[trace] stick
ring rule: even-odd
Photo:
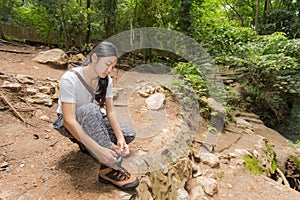
[[[35,127],[35,126],[27,122],[26,121],[18,112],[11,104],[4,95],[0,92],[0,94],[5,103],[10,107],[17,116],[17,117],[23,121],[24,123],[32,126]]]
[[[14,144],[14,142],[9,142],[11,143],[2,144],[0,147],[3,147],[8,146],[12,144]]]
[[[290,187],[289,183],[286,178],[283,172],[277,167],[276,170],[279,174],[283,180],[284,184],[285,185]]]
[[[12,50],[4,49],[0,49],[0,51],[11,53],[27,54],[32,54],[32,52],[24,51]]]

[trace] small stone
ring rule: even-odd
[[[46,86],[42,86],[38,88],[41,93],[46,94],[50,94],[51,92],[51,88],[53,87]]]
[[[235,149],[235,153],[236,157],[240,157],[244,155],[252,156],[252,154],[248,151],[244,149]]]
[[[9,163],[4,161],[4,163],[3,161],[0,165],[0,168],[4,168],[8,167]]]
[[[33,139],[39,139],[39,135],[37,134],[33,134]]]
[[[199,183],[203,188],[206,194],[207,194],[211,196],[212,196],[218,192],[218,188],[217,181],[215,179],[211,178],[202,177],[198,177],[197,179],[197,183]]]
[[[22,85],[18,83],[12,83],[8,81],[4,81],[2,86],[0,87],[4,88],[17,89],[21,89]]]
[[[177,191],[177,195],[178,193],[176,200],[188,200],[189,199],[189,195],[187,191],[181,188],[178,188]]]
[[[155,93],[157,94],[153,94],[146,99],[146,103],[148,108],[152,110],[159,110],[162,106],[165,100],[165,95],[161,93]]]
[[[193,163],[192,167],[193,175],[192,173],[193,178],[200,176],[203,174],[202,170],[200,166]]]
[[[190,194],[189,199],[192,200],[198,200],[203,199],[204,196],[205,198],[205,193],[202,187],[203,186],[197,186],[193,188],[192,189],[190,192]]]
[[[25,75],[19,74],[18,75],[17,73],[16,78],[20,83],[27,84],[34,84],[33,77]]]
[[[48,116],[44,115],[43,114],[40,118],[41,120],[46,121],[50,121],[50,118]]]
[[[205,164],[207,164],[211,167],[213,168],[218,167],[220,162],[218,157],[215,155],[211,153],[201,153],[199,154],[200,160],[201,161]]]
[[[33,87],[30,87],[26,88],[26,92],[31,95],[38,93],[38,89],[32,86]]]

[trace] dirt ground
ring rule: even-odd
[[[98,182],[97,174],[99,165],[94,159],[80,151],[77,145],[73,143],[68,139],[62,136],[52,128],[52,123],[56,117],[57,102],[52,107],[36,104],[27,104],[18,99],[15,94],[4,89],[1,89],[1,93],[6,97],[15,108],[23,107],[23,111],[18,111],[27,122],[35,126],[26,125],[6,106],[1,106],[0,125],[0,162],[1,166],[0,177],[0,199],[123,199],[133,194],[122,192],[114,188],[113,186],[102,184]],[[68,69],[58,69],[45,64],[40,64],[32,60],[40,50],[30,46],[16,43],[1,43],[0,60],[0,69],[3,74],[8,75],[22,74],[32,76],[36,80],[44,80],[49,77],[53,79],[58,79]],[[130,111],[136,124],[143,126],[149,122],[149,115],[142,111],[145,107],[144,99],[135,93],[129,103]],[[154,151],[165,143],[164,142],[157,144],[157,141],[150,138],[141,140],[137,138],[130,146],[132,153]],[[165,109],[167,113],[168,117],[165,128],[172,129],[181,120],[177,117],[178,111],[178,107],[171,97],[167,95]],[[41,115],[47,116],[49,119],[39,119]],[[123,71],[119,70],[117,74],[121,76]],[[169,131],[168,135],[171,137],[173,132]]]

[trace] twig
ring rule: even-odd
[[[277,167],[276,170],[279,174],[283,180],[284,184],[285,185],[290,187],[289,183],[286,178],[283,172]]]
[[[1,92],[0,90],[0,93],[1,97],[4,101],[13,111],[15,113],[19,119],[21,119],[24,123],[32,126],[35,127],[35,126],[27,122],[19,113],[7,99]]]
[[[23,98],[21,97],[17,97],[26,103],[29,107],[34,109],[34,108],[31,104],[27,103],[29,102],[27,101]]]
[[[12,53],[26,54],[32,54],[32,52],[24,51],[12,50],[4,49],[0,49],[0,51]]]
[[[8,146],[12,144],[14,144],[14,142],[9,142],[11,143],[2,144],[0,147],[3,147]]]

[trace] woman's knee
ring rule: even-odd
[[[80,115],[86,114],[86,113],[90,115],[94,113],[100,112],[99,111],[99,109],[96,104],[92,103],[87,103],[89,104],[85,104],[77,108],[77,114]]]

